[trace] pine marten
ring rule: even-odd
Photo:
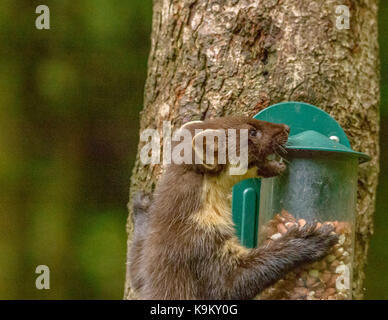
[[[131,285],[141,299],[252,299],[262,291],[302,264],[314,262],[324,257],[337,240],[332,226],[326,224],[318,229],[315,223],[309,223],[302,227],[292,227],[280,238],[259,248],[249,249],[242,246],[236,236],[228,197],[234,184],[244,179],[258,176],[269,177],[281,174],[286,168],[286,164],[270,156],[282,149],[288,138],[289,126],[266,122],[244,117],[226,117],[200,122],[192,122],[184,127],[195,135],[195,129],[211,130],[248,129],[248,171],[242,176],[230,175],[227,169],[230,163],[220,164],[215,161],[214,165],[190,164],[172,164],[168,166],[157,184],[152,201],[146,194],[138,193],[134,200],[134,237],[129,257]]]

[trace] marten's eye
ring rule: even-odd
[[[261,131],[256,129],[250,129],[249,132],[249,136],[251,137],[255,137],[260,138],[262,135]]]

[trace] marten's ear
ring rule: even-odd
[[[208,171],[219,171],[218,168],[222,169],[222,164],[226,164],[226,136],[224,130],[219,130],[207,129],[196,134],[192,140],[192,144],[195,155],[194,163],[202,166]]]
[[[202,124],[203,122],[204,121],[197,120],[195,121],[191,121],[186,123],[181,126],[180,130],[186,129],[189,126],[196,124]]]

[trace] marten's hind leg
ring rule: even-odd
[[[143,222],[146,222],[150,207],[151,207],[152,201],[152,195],[144,192],[145,191],[138,191],[134,194],[132,203],[133,213],[133,218],[135,227],[138,226],[141,228]]]
[[[144,266],[142,265],[143,245],[145,239],[147,235],[148,229],[148,215],[152,202],[152,196],[142,191],[138,191],[140,192],[136,192],[133,198],[133,217],[134,229],[132,243],[129,255],[129,262],[128,260],[130,274],[131,284],[132,288],[136,290],[136,291],[140,290],[143,285],[143,280],[144,278],[142,274]]]

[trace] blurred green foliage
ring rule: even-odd
[[[121,0],[43,1],[51,10],[51,30],[36,30],[35,25],[35,8],[43,2],[27,0],[14,1],[2,0],[0,4],[0,186],[0,298],[103,299],[122,299],[125,278],[126,244],[126,226],[129,179],[137,148],[139,113],[142,106],[143,92],[150,41],[152,5],[151,0]],[[35,290],[35,267],[41,264],[49,265],[51,272],[51,289],[46,291]]]
[[[388,191],[388,149],[384,146],[388,145],[388,1],[380,1],[379,22],[379,37],[381,65],[381,101],[380,110],[381,114],[380,125],[380,147],[381,151],[380,166],[380,173],[375,217],[374,221],[375,231],[374,235],[371,239],[365,285],[366,289],[366,298],[371,299],[388,299],[388,234],[387,230],[388,224],[388,201],[387,197]]]
[[[122,299],[125,274],[127,204],[129,180],[137,148],[139,112],[142,106],[143,92],[150,41],[152,6],[152,0],[120,0],[42,1],[51,9],[51,31],[40,31],[35,28],[35,8],[43,2],[28,0],[1,0],[0,5],[0,212],[0,299]],[[388,54],[388,2],[381,1],[380,20],[382,59],[382,173],[380,181],[376,219],[376,234],[372,240],[366,285],[368,298],[388,298],[388,275],[383,273],[388,269],[387,234],[384,230],[388,203],[384,197],[388,190],[388,151],[383,148],[388,139]],[[41,264],[49,265],[51,272],[51,290],[41,291],[35,289],[35,267]]]

